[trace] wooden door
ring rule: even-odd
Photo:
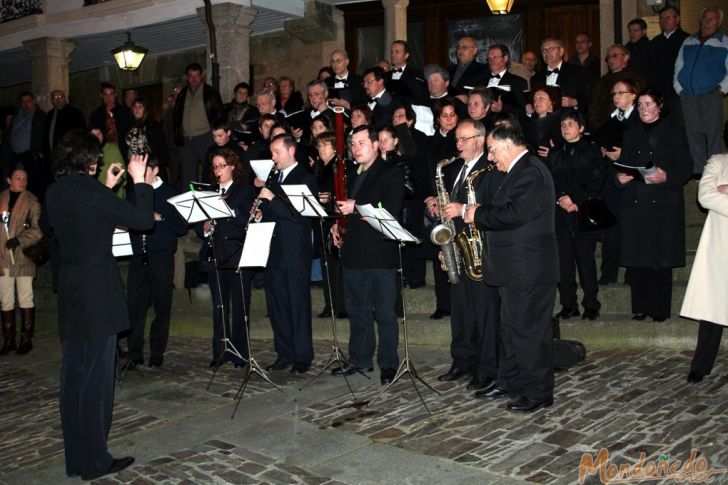
[[[560,39],[564,42],[565,52],[564,56],[567,61],[574,53],[574,41],[576,36],[581,33],[588,33],[592,38],[592,53],[601,58],[598,5],[583,5],[544,7],[544,38],[549,37]]]

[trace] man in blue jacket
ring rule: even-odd
[[[703,9],[700,18],[700,31],[687,38],[680,49],[675,65],[674,89],[680,96],[690,152],[694,166],[694,173],[701,174],[708,158],[714,154],[722,153],[725,149],[721,136],[724,122],[722,97],[728,93],[728,37],[720,30],[724,15],[722,10],[714,6]]]

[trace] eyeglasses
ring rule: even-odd
[[[455,141],[464,143],[481,135],[476,134],[468,137],[455,137]]]
[[[487,149],[487,151],[489,154],[493,154],[500,145],[503,145],[503,142],[499,142],[492,146],[488,146]]]
[[[614,91],[616,92],[612,92],[612,96],[616,96],[619,95],[619,96],[628,94],[632,94],[631,92],[627,91]]]
[[[212,165],[213,169],[221,169],[229,165],[227,164],[214,164]]]

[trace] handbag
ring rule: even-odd
[[[50,243],[49,238],[44,234],[41,239],[35,244],[22,249],[24,255],[33,261],[37,267],[47,262],[50,258]]]
[[[579,205],[578,214],[578,218],[579,228],[583,231],[597,231],[607,229],[615,225],[617,221],[616,217],[612,213],[608,208],[604,200],[596,198],[589,198]]]

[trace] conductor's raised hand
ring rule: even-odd
[[[145,181],[146,167],[148,158],[148,154],[140,155],[136,154],[131,156],[129,161],[127,165],[127,170],[132,179],[133,183],[144,183]]]
[[[125,171],[123,167],[120,163],[112,163],[108,168],[106,174],[106,178],[105,185],[109,188],[113,189],[118,183]]]

